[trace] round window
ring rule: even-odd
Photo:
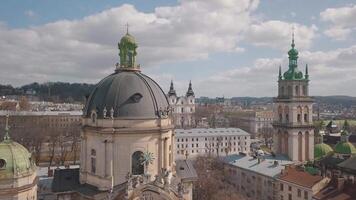
[[[7,167],[6,166],[6,161],[4,159],[0,159],[0,169],[3,168]]]

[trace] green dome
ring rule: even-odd
[[[34,163],[31,158],[31,155],[25,147],[20,144],[9,139],[6,139],[0,143],[0,180],[3,179],[15,178],[30,175],[35,172],[36,168]]]
[[[298,53],[297,49],[293,48],[288,51],[288,55],[293,58],[297,58],[299,53]]]
[[[129,43],[134,44],[136,44],[135,38],[131,35],[128,33],[126,35],[121,38],[120,43],[121,44]]]
[[[335,152],[341,154],[356,154],[356,149],[352,143],[348,142],[340,142],[336,144],[335,148]]]
[[[314,157],[316,160],[324,157],[325,156],[329,155],[329,154],[333,153],[333,149],[328,145],[323,143],[319,144],[316,144],[314,147]]]

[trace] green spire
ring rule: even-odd
[[[9,116],[7,113],[6,117],[5,132],[4,141],[9,141],[10,140],[9,131],[8,120],[9,122]]]
[[[296,48],[295,50],[294,32],[293,30],[292,36],[292,40],[291,47],[292,47],[288,52],[289,63],[289,67],[288,71],[283,74],[283,76],[285,80],[298,80],[303,79],[303,75],[302,72],[299,71],[297,67],[298,67],[298,62],[297,64],[298,58],[298,52]]]
[[[279,80],[283,79],[282,78],[281,69],[281,64],[279,67]]]
[[[308,64],[306,64],[305,73],[305,79],[309,79],[308,68]]]
[[[127,23],[126,34],[126,35],[122,37],[119,43],[118,44],[120,60],[120,66],[119,70],[139,70],[139,65],[136,64],[136,60],[137,50],[136,52],[137,47],[138,47],[134,37],[133,36],[129,34],[128,25]]]

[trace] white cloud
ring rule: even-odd
[[[294,25],[295,29],[295,39],[298,44],[298,48],[305,49],[309,48],[312,43],[312,41],[316,35],[317,27],[314,25],[308,27],[304,25],[275,20],[261,22],[260,23],[251,25],[247,31],[245,36],[246,40],[257,46],[266,46],[274,48],[286,50],[286,48],[289,48],[291,42],[292,28]]]
[[[251,12],[255,10],[258,4],[258,0],[245,0],[241,1],[227,0],[222,1],[204,0],[182,0],[179,5],[168,7],[158,7],[151,13],[139,12],[134,6],[127,4],[92,15],[79,20],[63,20],[39,26],[22,29],[11,29],[5,26],[0,26],[0,53],[0,64],[2,72],[0,76],[2,83],[22,84],[34,81],[78,81],[95,82],[112,69],[118,58],[117,42],[124,32],[124,24],[131,24],[130,31],[137,39],[139,46],[139,62],[148,67],[161,62],[200,59],[207,58],[209,54],[216,52],[241,52],[245,49],[239,46],[241,36],[251,23]],[[28,16],[36,13],[27,11]]]
[[[356,29],[356,5],[351,5],[349,6],[337,8],[329,8],[320,13],[321,20],[330,23],[330,25],[328,29],[324,31],[324,34],[328,36],[329,37],[339,40],[343,40],[347,38],[350,34],[352,30]]]
[[[218,74],[205,78],[199,80],[195,80],[195,85],[199,93],[196,94],[199,96],[209,96],[224,95],[229,97],[236,96],[276,96],[277,92],[278,65],[282,65],[282,73],[288,69],[288,59],[286,55],[281,58],[264,58],[256,59],[254,63],[250,66],[239,66],[232,70],[222,72]],[[354,65],[356,62],[356,45],[350,47],[337,49],[329,51],[301,51],[299,61],[299,68],[304,74],[306,62],[309,68],[311,95],[354,95],[356,92],[356,88],[351,86],[356,82],[356,69]]]
[[[343,28],[335,26],[335,27],[330,28],[324,31],[324,34],[328,36],[329,37],[333,38],[337,40],[346,40],[350,33],[351,33],[351,29],[345,28]]]

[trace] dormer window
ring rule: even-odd
[[[92,111],[91,116],[91,121],[92,123],[96,123],[97,117],[97,115],[95,111]]]

